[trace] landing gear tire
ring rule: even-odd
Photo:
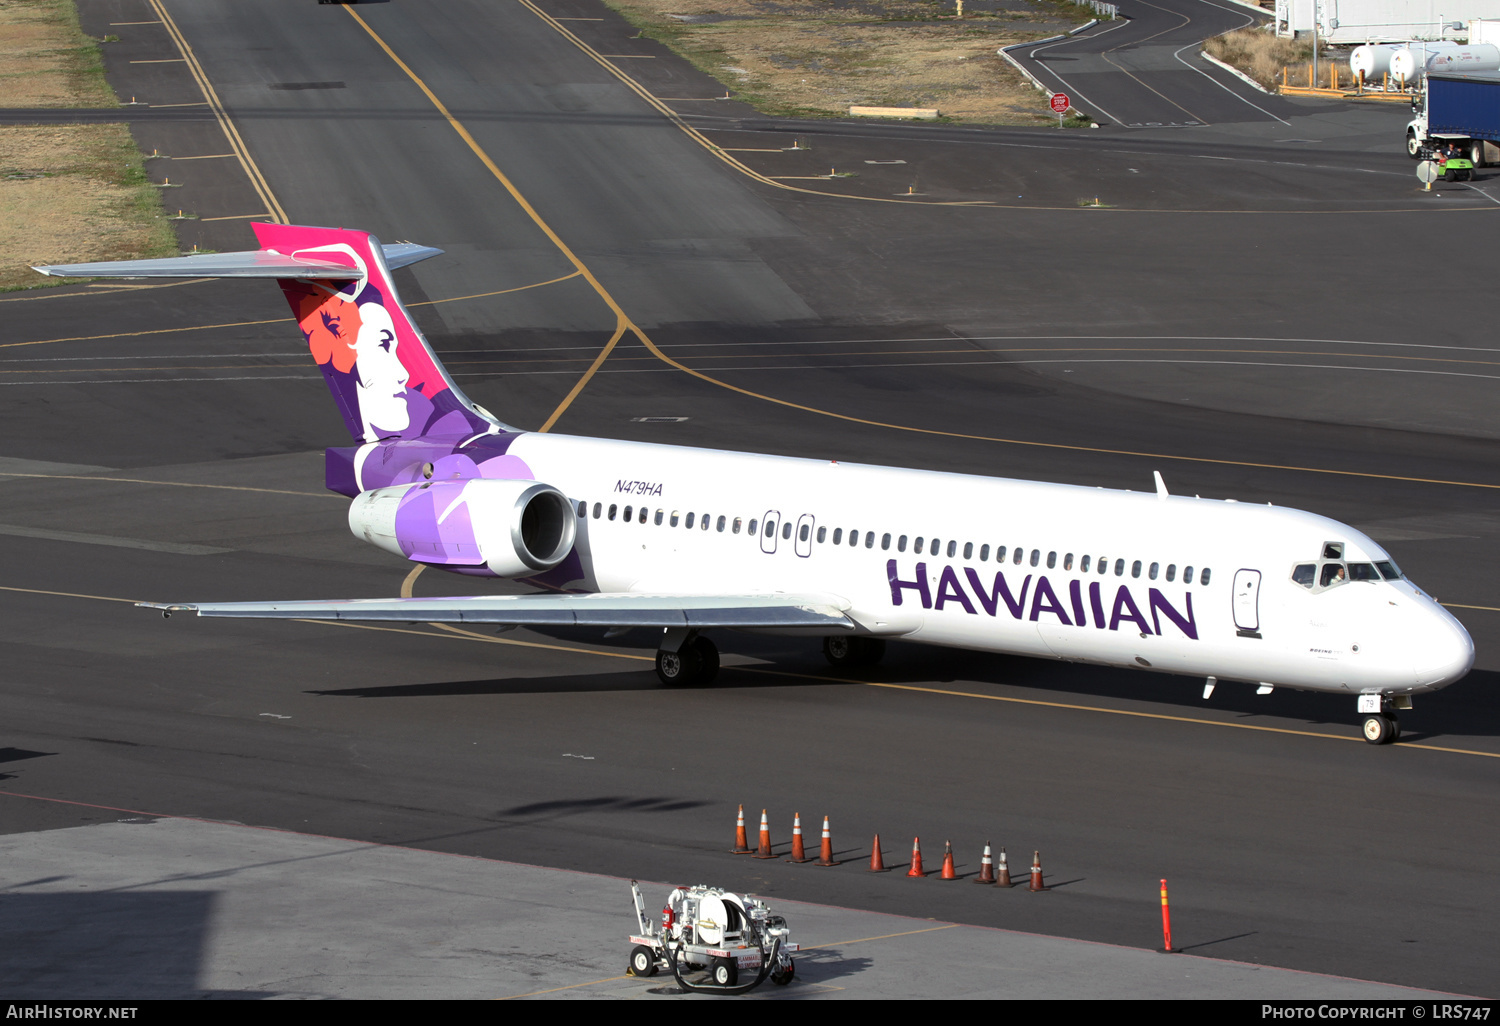
[[[835,667],[846,668],[868,666],[879,662],[885,651],[885,643],[883,639],[843,635],[825,637],[823,644],[823,652],[828,662]]]
[[[713,984],[720,987],[734,987],[737,982],[737,965],[733,960],[722,958],[715,958],[711,964],[710,971]]]
[[[790,983],[795,975],[795,969],[794,962],[789,960],[784,971],[779,968],[773,969],[770,975],[771,982],[778,986],[784,986]]]
[[[638,945],[631,951],[629,968],[632,975],[639,977],[650,977],[655,975],[658,967],[654,952],[649,948],[643,945]]]
[[[1367,743],[1378,745],[1388,744],[1396,740],[1399,735],[1399,725],[1394,717],[1383,713],[1369,715],[1363,720],[1362,732]]]
[[[701,686],[712,682],[719,669],[719,653],[712,640],[699,636],[683,644],[677,652],[658,651],[656,657],[656,672],[663,685],[671,687]]]

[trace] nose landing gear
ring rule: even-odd
[[[1359,695],[1358,710],[1363,715],[1362,732],[1367,743],[1378,745],[1391,744],[1400,738],[1401,729],[1395,714],[1397,709],[1411,709],[1411,700],[1409,696],[1384,696],[1376,694]]]

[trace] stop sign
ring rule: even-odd
[[[1053,112],[1060,114],[1065,113],[1071,105],[1069,96],[1063,93],[1054,93],[1050,99],[1050,106]]]

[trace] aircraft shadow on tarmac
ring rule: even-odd
[[[203,997],[253,998],[274,996],[264,991],[213,991],[210,996],[199,984],[217,896],[215,892],[195,890],[142,893],[25,893],[0,895],[0,921],[6,922],[6,957],[0,965],[0,989],[13,999],[92,998],[128,999]]]
[[[1203,679],[892,642],[881,665],[859,670],[838,670],[817,656],[813,641],[731,634],[719,637],[727,661],[709,690],[826,686],[834,679],[933,686],[954,690],[1020,687],[1042,692],[1025,696],[1046,702],[1048,692],[1075,699],[1152,703],[1171,715],[1194,717],[1221,715],[1227,710],[1246,722],[1292,720],[1311,728],[1347,731],[1358,721],[1352,696],[1278,689],[1268,696],[1256,695],[1251,683],[1222,681],[1209,701],[1201,698]],[[495,695],[534,695],[661,690],[648,663],[643,662],[622,671],[542,677],[433,682],[309,691],[312,695],[360,698],[405,698]],[[1500,737],[1500,709],[1485,699],[1500,681],[1497,671],[1475,669],[1462,681],[1443,691],[1414,698],[1415,710],[1401,714],[1404,741],[1430,741],[1445,737]],[[535,630],[537,634],[562,643],[601,645],[597,630],[571,629]],[[604,645],[645,655],[651,650],[639,647],[639,640],[617,639]],[[757,658],[754,666],[737,667],[728,659],[730,653]]]

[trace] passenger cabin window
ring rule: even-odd
[[[1014,565],[1021,565],[1024,559],[1024,549],[1021,547],[1015,547],[1013,551],[1013,559],[1012,561]]]
[[[671,512],[669,519],[669,525],[674,528],[678,526],[680,521],[680,512],[675,510]]]
[[[1033,567],[1038,566],[1040,561],[1040,550],[1035,549],[1031,551],[1030,564]]]
[[[1047,556],[1046,565],[1049,570],[1055,568],[1057,559],[1057,553],[1054,551],[1049,551]]]
[[[716,533],[723,533],[726,526],[726,517],[721,515],[716,522]]]
[[[1310,563],[1296,565],[1292,572],[1292,580],[1297,584],[1309,589],[1313,587],[1316,576],[1316,565]]]
[[[816,539],[819,544],[826,542],[827,532],[827,527],[819,527],[817,531]]]
[[[700,529],[707,532],[710,528],[712,519],[712,514],[702,514],[700,521]]]
[[[616,504],[612,504],[609,506],[607,520],[613,521],[616,519],[618,508]]]
[[[597,502],[593,505],[593,511],[592,515],[594,519],[598,519],[601,517],[602,509],[602,504]]]
[[[733,521],[732,528],[732,533],[737,535],[741,532],[742,522],[742,518],[735,517]]]
[[[965,542],[963,549],[963,557],[966,561],[972,559],[974,546],[973,543]]]
[[[1210,582],[1211,570],[1205,567],[1201,572],[1200,577],[1200,586],[1207,586]]]
[[[1007,554],[1007,546],[996,546],[995,555],[996,560],[999,564],[1005,562]]]
[[[1087,573],[1090,568],[1090,561],[1091,557],[1088,555],[1084,555],[1081,559],[1079,566],[1080,573]]]
[[[900,535],[897,541],[897,552],[905,552],[907,547],[908,537],[905,535]]]
[[[833,531],[832,544],[837,545],[841,544],[842,542],[843,529],[839,528]],[[916,551],[920,553],[921,549],[920,539],[919,538],[917,549]]]
[[[1167,582],[1172,582],[1175,580],[1177,568],[1175,564],[1169,564],[1166,571],[1165,578]]]
[[[989,557],[990,547],[987,543],[980,546],[980,552],[979,557],[980,561],[987,561]]]
[[[1115,576],[1123,576],[1125,568],[1125,561],[1122,559],[1117,559],[1115,562],[1114,572]]]
[[[747,530],[747,534],[752,537],[757,536],[758,523],[758,519],[750,519]],[[675,526],[675,520],[673,522]]]
[[[1183,579],[1184,584],[1192,585],[1194,578],[1194,569],[1191,565],[1184,568]]]
[[[951,558],[955,557],[957,544],[954,540],[950,540],[947,545],[947,556]]]
[[[1139,578],[1142,570],[1142,563],[1139,559],[1135,561],[1133,561],[1131,575],[1134,578]]]
[[[810,525],[802,524],[799,530],[799,541],[805,542],[809,540],[811,533],[811,529]]]
[[[1098,574],[1103,575],[1108,574],[1109,564],[1107,557],[1100,557],[1098,561]]]
[[[577,512],[579,518],[586,518],[588,513],[588,505],[586,501],[578,501]]]
[[[633,518],[633,507],[630,505],[626,505],[624,509],[622,520],[624,522],[630,522]]]
[[[1148,571],[1148,579],[1153,580],[1157,579],[1159,570],[1159,563],[1154,562],[1150,564]]]
[[[659,509],[655,512],[654,523],[657,527],[663,524],[665,515],[663,510]]]
[[[891,545],[892,537],[891,533],[886,533],[882,536],[881,545],[882,550],[889,550]]]
[[[873,531],[865,533],[865,547],[868,549],[873,547],[875,540],[875,533]]]
[[[789,540],[792,534],[793,526],[790,521],[783,521],[782,538],[785,540]]]
[[[849,545],[856,548],[859,543],[860,533],[858,530],[851,530],[849,534]]]
[[[1073,565],[1074,555],[1073,553],[1067,553],[1064,558],[1063,567],[1064,570],[1071,570]]]
[[[773,537],[775,532],[775,523],[767,521],[764,525],[764,535],[767,539]],[[689,516],[689,526],[691,526],[691,513]]]
[[[686,515],[685,524],[685,529],[692,529],[694,525],[696,513],[690,512]]]

